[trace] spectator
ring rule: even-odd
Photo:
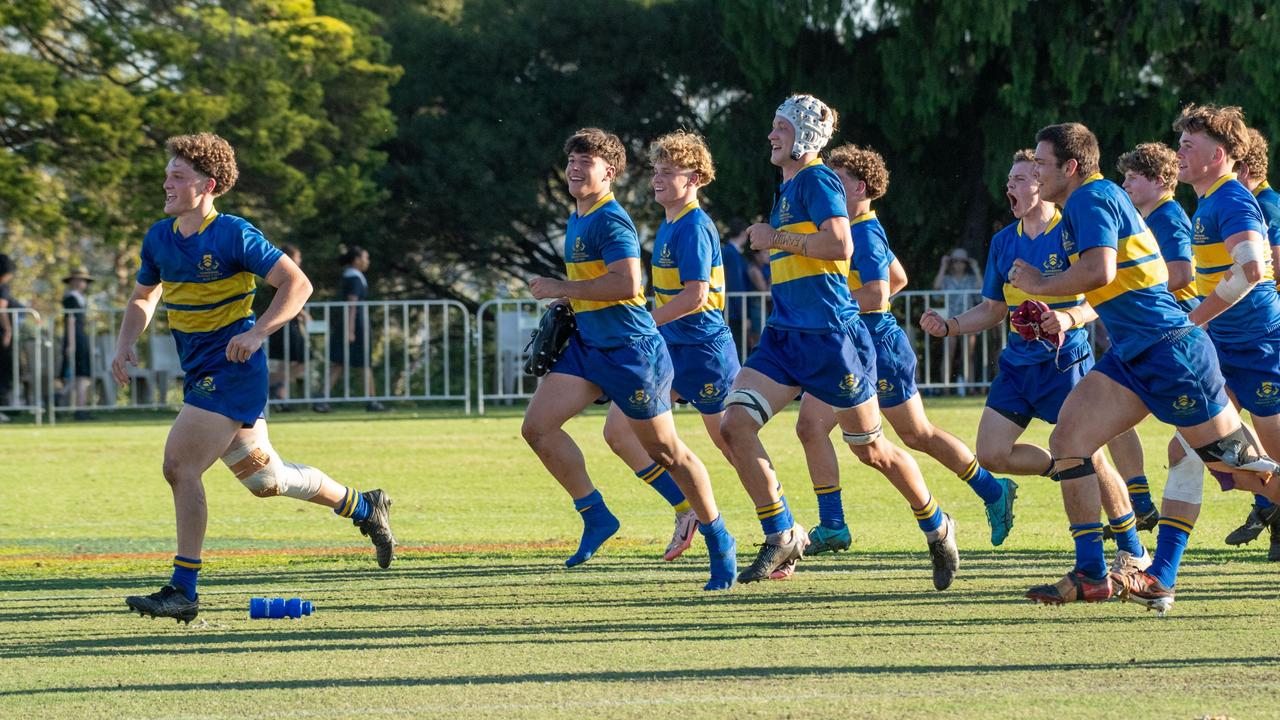
[[[747,222],[735,218],[730,224],[722,250],[725,289],[727,293],[726,321],[729,326],[737,348],[743,349],[745,305],[743,297],[735,297],[734,293],[740,293],[753,289],[748,274],[748,263],[743,254],[746,243],[746,234]]]
[[[12,404],[12,382],[13,378],[15,346],[15,316],[2,311],[23,307],[11,295],[10,284],[13,278],[15,267],[13,262],[7,254],[0,253],[0,407]],[[10,418],[0,411],[0,423],[9,422]]]
[[[946,317],[954,317],[981,301],[979,294],[982,284],[982,274],[980,266],[963,248],[955,248],[948,254],[943,256],[933,284],[933,289],[947,292],[944,299]],[[971,369],[976,360],[974,353],[978,336],[972,333],[966,336],[959,342],[949,337],[944,340],[944,358],[951,360],[952,376],[959,384],[957,394],[965,395],[966,369]]]
[[[65,290],[62,300],[64,331],[61,349],[60,376],[63,382],[63,390],[73,402],[74,418],[79,421],[93,419],[87,409],[89,392],[92,383],[91,342],[86,327],[88,304],[85,292],[94,279],[85,268],[79,268],[63,279]]]
[[[268,347],[270,398],[277,400],[288,400],[291,393],[291,385],[301,378],[305,384],[305,360],[308,349],[307,324],[310,320],[308,312],[304,309],[296,316],[271,336]],[[301,267],[302,257],[300,249],[293,245],[284,242],[279,248],[296,264]],[[280,412],[291,412],[294,408],[288,404],[278,404],[275,409]],[[288,362],[285,361],[287,352]]]
[[[365,341],[367,333],[368,316],[367,307],[352,305],[330,312],[329,355],[331,366],[328,382],[330,389],[338,379],[345,376],[348,367],[362,369],[364,380],[364,392],[367,397],[375,394],[372,371],[365,353]],[[368,251],[359,246],[352,246],[341,251],[339,262],[344,267],[338,299],[352,304],[366,301],[368,297],[368,284],[364,274],[371,264]],[[368,412],[381,412],[387,410],[380,402],[373,400],[365,406]],[[325,402],[314,407],[316,412],[330,412],[330,406]]]

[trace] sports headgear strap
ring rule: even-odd
[[[795,137],[790,156],[793,160],[798,160],[806,153],[820,151],[830,140],[834,131],[833,113],[822,101],[810,95],[793,95],[785,100],[776,111],[776,115],[783,117],[791,123],[795,129]]]

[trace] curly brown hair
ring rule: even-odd
[[[1247,150],[1238,162],[1247,167],[1251,178],[1260,182],[1266,180],[1269,168],[1269,144],[1267,138],[1254,128],[1248,128],[1247,133],[1249,141]]]
[[[1047,125],[1037,133],[1035,139],[1037,143],[1048,142],[1053,146],[1053,154],[1059,166],[1070,160],[1076,160],[1078,176],[1083,179],[1099,172],[1100,154],[1099,147],[1096,137],[1085,125],[1075,122]]]
[[[1015,164],[1021,162],[1035,162],[1035,157],[1034,150],[1029,148],[1025,148],[1017,151],[1013,154],[1011,164]]]
[[[884,195],[888,187],[890,174],[881,155],[869,147],[864,148],[851,144],[846,144],[831,150],[827,163],[834,168],[842,168],[851,175],[866,183],[866,199],[875,201]]]
[[[1243,158],[1249,147],[1249,139],[1242,109],[1237,106],[1220,107],[1213,105],[1200,105],[1190,104],[1183,108],[1180,114],[1172,125],[1173,131],[1181,133],[1204,133],[1223,146],[1228,156],[1235,161]]]
[[[1121,155],[1117,161],[1117,169],[1122,173],[1134,172],[1152,181],[1158,182],[1167,190],[1172,191],[1176,188],[1178,169],[1178,160],[1175,151],[1161,143],[1150,142],[1137,145],[1134,149]]]
[[[715,169],[711,154],[704,140],[699,134],[678,130],[662,136],[651,143],[649,150],[649,160],[652,165],[662,162],[692,171],[697,174],[700,188],[709,185],[715,178]]]
[[[595,127],[587,127],[579,130],[566,141],[563,150],[565,154],[581,153],[600,158],[615,169],[615,177],[621,176],[626,166],[626,150],[620,138],[616,135]]]
[[[196,134],[170,137],[165,144],[166,151],[172,157],[181,158],[199,173],[215,180],[214,195],[219,196],[233,188],[238,178],[238,170],[234,150],[226,140],[213,133],[204,132]]]

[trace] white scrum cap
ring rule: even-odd
[[[804,153],[820,151],[830,140],[834,132],[834,114],[825,103],[813,96],[801,94],[788,97],[778,108],[775,114],[788,120],[795,129],[795,140],[789,156],[794,160],[798,160]]]

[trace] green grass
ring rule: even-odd
[[[1122,602],[1050,609],[1020,601],[1027,585],[1059,577],[1071,561],[1058,487],[1043,478],[1022,478],[1017,527],[1004,548],[991,549],[979,502],[963,484],[927,458],[920,463],[937,497],[961,524],[962,573],[948,593],[933,592],[924,543],[906,506],[887,484],[842,452],[846,510],[854,530],[855,552],[803,562],[794,580],[704,594],[705,553],[700,544],[670,566],[657,559],[670,531],[670,510],[607,452],[599,438],[602,415],[580,417],[570,426],[623,529],[598,557],[574,572],[561,569],[580,528],[566,498],[521,441],[517,412],[482,417],[341,414],[331,419],[277,417],[271,437],[284,456],[317,465],[352,485],[385,487],[396,500],[393,518],[404,552],[390,571],[378,571],[363,538],[325,510],[284,499],[256,500],[220,466],[207,473],[210,519],[200,618],[191,627],[125,614],[122,594],[152,591],[167,575],[173,513],[159,467],[167,422],[144,418],[119,423],[5,428],[8,450],[0,472],[0,667],[0,717],[263,718],[296,717],[1064,717],[1276,717],[1279,565],[1265,563],[1265,541],[1237,551],[1220,543],[1247,511],[1245,495],[1211,493],[1182,573],[1176,608],[1164,619]],[[685,437],[709,465],[722,508],[746,563],[760,534],[750,502],[691,414],[678,415]],[[798,519],[810,524],[817,516],[789,413],[782,413],[764,433]],[[317,603],[317,615],[297,621],[250,621],[245,610],[250,596],[301,596]],[[972,442],[979,400],[929,400],[933,421]],[[1165,430],[1151,422],[1143,428],[1153,488],[1162,487]],[[1043,442],[1048,428],[1033,425],[1029,439]]]

